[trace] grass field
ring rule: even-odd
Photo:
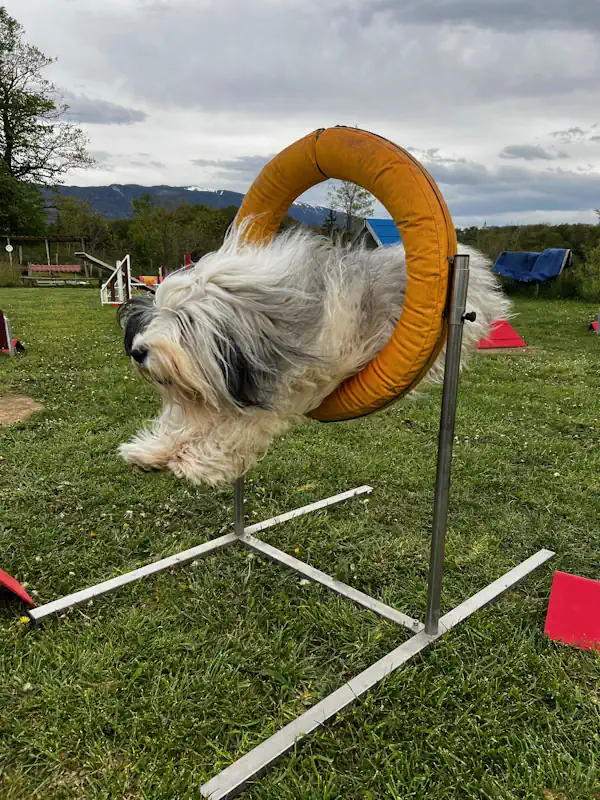
[[[462,384],[457,426],[443,609],[453,606],[543,546],[557,551],[557,558],[489,609],[483,611],[392,676],[290,755],[244,795],[251,800],[509,799],[584,800],[600,794],[600,656],[557,645],[544,638],[543,628],[553,568],[600,579],[600,340],[585,330],[598,309],[581,303],[520,301],[515,326],[533,348],[528,353],[477,357]],[[280,568],[234,549],[134,585],[36,629],[20,621],[19,608],[8,601],[0,608],[0,798],[26,798],[197,798],[200,784],[407,637],[402,631]],[[231,490],[195,489],[162,474],[141,474],[121,463],[114,451],[157,407],[151,388],[135,376],[124,354],[113,310],[99,308],[97,291],[3,289],[0,304],[28,349],[24,357],[0,360],[0,393],[19,392],[43,402],[46,410],[19,424],[0,426],[0,566],[15,575],[43,602],[223,533],[231,528]],[[426,398],[344,426],[308,424],[279,442],[248,480],[248,515],[257,520],[367,482],[376,488],[371,498],[271,529],[265,539],[412,615],[423,617],[440,390]]]

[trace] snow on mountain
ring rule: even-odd
[[[199,192],[210,193],[215,193],[221,195],[225,192],[222,190],[206,188],[202,188],[193,186],[189,186],[184,188],[187,191]]]

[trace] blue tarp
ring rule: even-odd
[[[564,267],[569,265],[571,260],[571,251],[567,249],[550,248],[540,252],[532,252],[506,251],[501,253],[494,266],[494,271],[500,275],[524,283],[539,283],[554,279],[561,273]]]

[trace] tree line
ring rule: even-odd
[[[86,245],[90,252],[107,261],[112,262],[129,252],[137,274],[158,274],[159,268],[163,268],[164,274],[182,266],[185,254],[189,253],[194,262],[207,253],[219,248],[238,210],[235,206],[217,209],[204,205],[183,204],[170,208],[156,202],[147,194],[137,200],[132,200],[132,217],[124,219],[107,220],[86,202],[81,202],[72,198],[57,197],[55,201],[55,218],[48,231],[62,236],[85,237]],[[282,229],[298,224],[286,214],[282,224]]]

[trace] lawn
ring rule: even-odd
[[[542,633],[553,569],[600,579],[600,340],[585,330],[598,309],[580,302],[520,300],[515,326],[531,346],[527,353],[477,356],[461,385],[442,610],[446,611],[542,547],[557,550],[556,560],[389,677],[283,760],[245,795],[249,800],[510,799],[584,800],[600,793],[600,655],[552,644]],[[240,549],[223,551],[191,565],[132,585],[34,629],[20,620],[20,607],[7,600],[0,609],[0,798],[29,798],[198,798],[200,784],[405,639],[406,633],[346,601]],[[2,289],[0,303],[27,349],[25,356],[0,361],[0,393],[17,392],[39,400],[46,408],[23,423],[0,426],[0,566],[25,583],[40,603],[231,530],[231,490],[196,489],[165,475],[136,473],[118,459],[115,449],[155,412],[158,400],[125,359],[113,309],[99,308],[97,291],[70,289]],[[412,615],[423,618],[440,393],[438,388],[416,402],[397,404],[387,412],[345,425],[307,424],[280,441],[248,479],[248,516],[255,521],[367,482],[375,488],[372,497],[270,529],[263,538]]]

